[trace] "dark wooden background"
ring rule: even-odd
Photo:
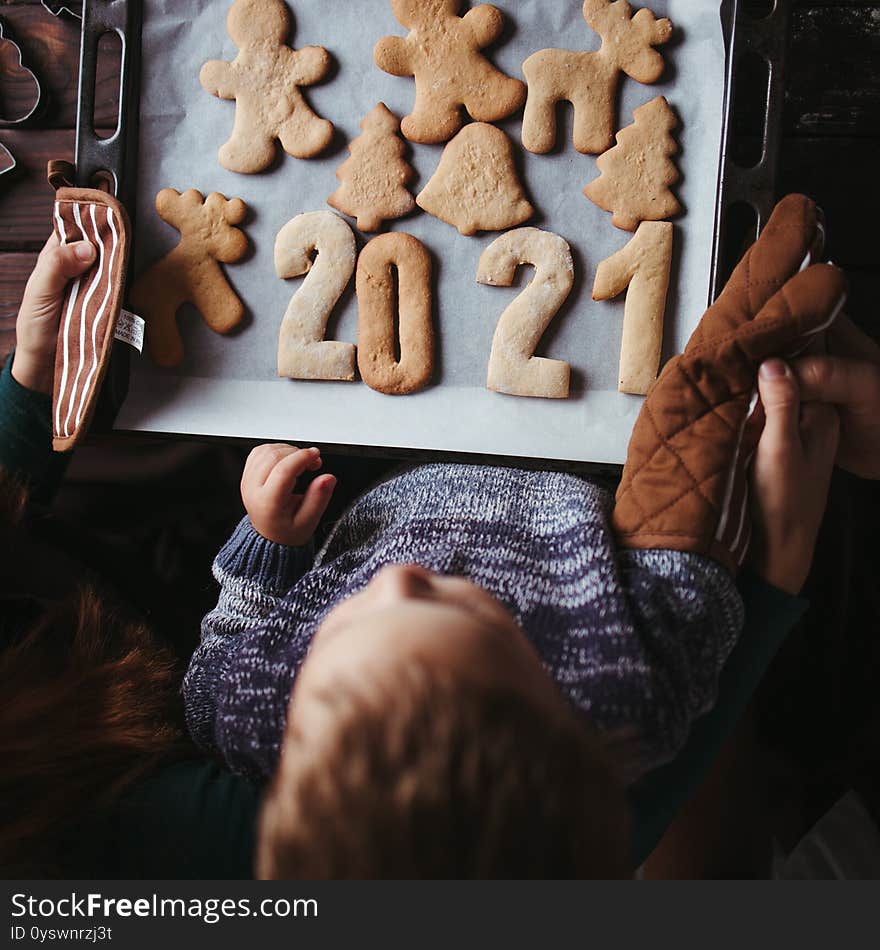
[[[848,270],[852,283],[851,312],[872,331],[880,328],[877,306],[876,225],[880,217],[880,3],[867,0],[797,0],[793,14],[779,185],[780,194],[796,190],[814,196],[825,209],[830,230],[829,257]],[[54,18],[35,0],[0,0],[0,13],[21,47],[25,59],[41,77],[48,102],[44,112],[21,129],[0,129],[0,139],[13,153],[21,166],[15,174],[0,180],[0,359],[9,351],[13,341],[14,321],[23,286],[50,228],[51,191],[45,181],[46,161],[52,158],[73,158],[77,100],[79,24],[68,18]],[[115,80],[110,56],[99,81],[95,126],[108,131],[115,126]],[[14,110],[16,96],[27,96],[27,83],[4,84],[4,104]],[[739,117],[745,129],[751,124],[747,113]],[[749,0],[759,10],[768,0]]]

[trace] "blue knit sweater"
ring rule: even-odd
[[[245,517],[216,559],[213,573],[222,587],[217,607],[204,618],[201,644],[193,657],[183,686],[190,733],[202,748],[220,753],[235,772],[266,777],[272,772],[279,753],[290,691],[317,628],[334,605],[360,590],[388,563],[417,563],[435,571],[469,578],[502,601],[521,625],[564,695],[603,732],[629,782],[676,755],[695,719],[713,707],[719,674],[742,627],[742,604],[731,576],[712,560],[671,551],[618,551],[608,522],[613,498],[596,485],[572,475],[446,464],[418,466],[375,487],[354,504],[336,526],[317,558],[308,550],[283,547],[261,538]]]

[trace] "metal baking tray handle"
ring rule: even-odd
[[[140,67],[142,0],[84,0],[80,66],[76,151],[76,184],[82,187],[95,187],[106,181],[111,191],[131,209],[132,203],[127,198],[133,198],[134,170],[137,154],[137,131]],[[107,139],[99,138],[94,129],[94,116],[99,41],[106,33],[116,33],[121,42],[119,105],[116,131]]]
[[[747,13],[743,0],[724,0],[721,12],[727,55],[727,69],[721,156],[717,194],[715,235],[709,302],[715,300],[725,281],[726,240],[729,236],[729,210],[736,205],[748,205],[756,215],[755,238],[770,216],[777,198],[776,187],[781,141],[788,31],[792,0],[773,0],[771,10],[761,19]],[[760,157],[751,167],[742,167],[733,160],[732,144],[735,133],[734,111],[751,107],[752,103],[734,102],[737,75],[746,55],[756,56],[766,64],[768,81],[764,111]]]

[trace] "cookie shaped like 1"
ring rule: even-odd
[[[177,311],[186,303],[193,303],[212,330],[222,334],[231,332],[245,316],[243,304],[228,283],[218,262],[231,263],[239,261],[246,254],[248,243],[245,233],[233,226],[245,220],[246,204],[239,198],[228,200],[216,191],[206,199],[194,188],[182,194],[171,188],[160,191],[156,200],[156,209],[162,219],[180,232],[181,237],[178,246],[146,270],[136,282],[130,296],[131,305],[146,321],[146,338],[152,358],[159,366],[177,366],[185,356],[183,342],[176,320]]]
[[[667,42],[672,34],[672,23],[667,19],[657,19],[649,9],[641,9],[633,16],[628,0],[584,0],[583,16],[602,38],[601,48],[595,52],[575,52],[557,49],[546,49],[533,54],[522,65],[528,84],[528,97],[524,116],[522,138],[524,147],[533,153],[547,153],[554,147],[557,139],[556,106],[559,101],[570,101],[574,108],[573,138],[575,149],[584,154],[598,154],[609,148],[613,141],[617,93],[621,71],[641,83],[654,83],[661,77],[665,65],[662,56],[653,47]]]
[[[586,197],[605,210],[613,213],[612,224],[624,230],[635,231],[641,221],[661,221],[679,214],[682,208],[670,189],[681,177],[672,157],[678,152],[678,146],[670,133],[679,126],[678,119],[665,98],[661,96],[634,110],[634,123],[617,133],[617,144],[598,158],[596,163],[601,175],[583,189]]]
[[[354,272],[357,252],[355,237],[349,225],[337,215],[327,210],[299,215],[284,226],[277,236],[275,247],[275,265],[278,278],[285,279],[306,275],[302,286],[290,302],[281,326],[278,355],[278,376],[295,379],[352,381],[355,376],[355,345],[348,343],[324,340],[327,324],[333,309],[348,285]]]
[[[462,5],[461,0],[391,0],[391,6],[399,22],[411,31],[407,37],[386,37],[378,42],[374,50],[375,63],[384,71],[396,76],[415,76],[416,100],[413,112],[402,120],[402,132],[410,141],[426,144],[445,142],[461,128],[463,107],[478,122],[493,122],[505,118],[520,108],[525,100],[526,86],[520,81],[509,77],[496,69],[479,51],[497,40],[503,29],[503,14],[496,8],[487,4],[472,8],[462,17],[458,15]]]
[[[90,189],[62,188],[57,192],[54,213],[54,229],[62,245],[87,240],[98,249],[95,262],[89,270],[71,283],[66,291],[61,313],[55,364],[53,404],[53,448],[57,451],[70,451],[86,432],[109,361],[116,326],[123,298],[128,257],[130,226],[126,212],[117,200],[104,192]]]
[[[364,247],[358,260],[356,282],[358,305],[358,367],[365,383],[373,389],[386,395],[409,395],[422,389],[430,382],[434,364],[434,338],[432,320],[432,264],[427,248],[414,237],[401,232],[377,236]],[[395,354],[395,322],[399,327],[399,359]]]
[[[533,216],[534,209],[526,197],[515,168],[512,144],[502,129],[483,123],[467,125],[446,147],[437,170],[416,200],[419,206],[433,216],[456,227],[463,235],[470,236],[481,230],[488,231],[503,230],[521,224]]]
[[[323,47],[306,47],[296,51],[285,44],[291,29],[290,15],[283,0],[235,0],[228,14],[227,30],[240,52],[233,62],[214,60],[205,63],[200,72],[200,82],[207,92],[222,99],[237,100],[233,136],[219,150],[219,164],[233,172],[256,173],[268,167],[276,156],[276,138],[287,153],[298,158],[310,158],[320,153],[332,140],[333,124],[315,114],[305,100],[298,87],[312,85],[325,77],[330,67],[330,56]]]
[[[477,282],[493,286],[512,286],[518,266],[525,264],[535,265],[535,276],[528,286],[503,313],[494,336],[488,371],[487,389],[510,395],[561,399],[569,397],[570,365],[563,361],[533,356],[540,339],[571,292],[574,280],[573,260],[568,243],[558,235],[535,228],[522,228],[503,235],[487,248],[480,258]]]
[[[661,357],[665,310],[671,270],[674,226],[668,222],[642,222],[634,236],[625,247],[601,263],[597,269],[592,296],[595,301],[614,298],[628,288],[625,307],[619,371],[619,392],[644,396],[657,376]]]
[[[363,231],[371,232],[380,230],[384,221],[404,216],[414,209],[415,201],[407,186],[415,177],[415,172],[404,159],[406,144],[399,138],[400,121],[381,101],[360,123],[363,133],[349,145],[350,156],[335,173],[342,185],[328,199],[328,204],[344,213],[357,218],[357,227]]]

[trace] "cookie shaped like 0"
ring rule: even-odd
[[[429,384],[434,368],[434,336],[432,320],[432,264],[429,252],[419,240],[404,233],[388,233],[375,238],[364,247],[358,260],[356,282],[358,305],[358,368],[365,383],[376,391],[390,395],[408,395],[419,391]],[[399,359],[396,354],[395,310],[398,314],[399,336]]]
[[[354,274],[357,250],[354,234],[348,224],[333,212],[322,211],[302,214],[289,221],[277,235],[275,247],[275,267],[278,278],[287,279],[306,275],[306,279],[289,304],[280,329],[278,357],[278,376],[292,379],[352,381],[355,376],[355,346],[350,343],[324,340],[328,319]]]

